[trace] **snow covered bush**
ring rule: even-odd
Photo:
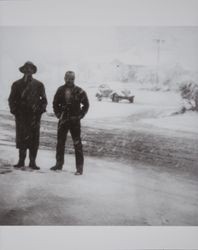
[[[189,82],[185,82],[180,85],[180,88],[179,86],[181,96],[184,101],[184,105],[182,109],[183,113],[184,112],[187,110],[194,110],[198,111],[198,84],[194,82],[190,81]]]

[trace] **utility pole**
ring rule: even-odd
[[[152,40],[156,43],[157,47],[157,51],[156,66],[156,84],[159,84],[159,73],[160,59],[161,48],[161,44],[165,42],[165,40],[161,39],[154,39]]]

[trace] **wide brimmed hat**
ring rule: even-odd
[[[24,65],[19,68],[19,71],[23,73],[24,73],[28,72],[25,70],[27,70],[27,66],[31,66],[33,70],[33,74],[37,72],[37,68],[32,62],[28,61],[24,64]]]

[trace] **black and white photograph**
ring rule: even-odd
[[[82,25],[0,25],[0,184],[0,225],[91,226],[198,226],[198,157],[198,26],[120,25]]]

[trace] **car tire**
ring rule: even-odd
[[[119,100],[119,96],[116,94],[114,94],[112,98],[113,103],[114,102],[117,102],[118,104]]]
[[[130,103],[133,103],[134,101],[134,97],[130,97],[129,100]]]

